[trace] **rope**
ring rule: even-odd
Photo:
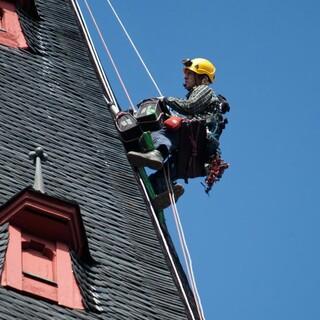
[[[202,320],[205,320],[203,309],[201,302],[200,296],[198,291],[194,274],[193,270],[192,261],[188,248],[185,237],[175,200],[170,177],[170,169],[166,170],[165,165],[163,168],[166,185],[169,193],[169,197],[177,229],[180,242],[180,246],[181,246],[186,264],[188,276],[195,298],[196,305],[200,316]]]
[[[90,7],[87,1],[88,0],[84,0],[85,3],[89,13],[97,31],[100,38],[102,42],[104,49],[106,52],[110,60],[118,78],[121,85],[127,97],[131,107],[134,111],[136,111],[134,105],[122,78],[118,69],[116,65],[109,49],[105,41],[101,31],[97,23]]]
[[[107,0],[108,3],[112,11],[123,30],[133,48],[143,66],[149,76],[160,96],[164,96],[163,95],[156,82],[148,68],[145,63],[142,57],[127,31],[119,16],[112,5],[110,0]]]
[[[169,247],[166,239],[163,233],[162,228],[160,225],[160,223],[156,213],[155,212],[149,197],[148,191],[147,191],[145,186],[141,177],[139,175],[139,180],[143,190],[146,197],[153,216],[155,222],[159,231],[161,238],[170,260],[172,266],[176,276],[182,293],[186,303],[189,311],[192,318],[192,320],[196,320],[188,298],[183,285],[178,271],[175,263],[172,256],[171,251]]]
[[[181,246],[186,264],[187,270],[188,275],[195,298],[196,305],[200,316],[201,320],[205,320],[200,298],[197,288],[194,274],[193,270],[191,257],[188,249],[183,230],[177,207],[176,205],[171,183],[169,183],[170,179],[170,170],[166,174],[165,166],[164,169],[164,174],[172,209],[174,216],[179,237]],[[116,65],[108,47],[104,39],[101,31],[95,19],[87,0],[84,0],[85,3],[92,20],[103,44],[103,46],[110,60],[117,75],[121,85],[124,91],[133,110],[136,111],[133,103],[128,92]],[[164,96],[163,95],[136,47],[127,31],[122,22],[111,3],[110,0],[107,0],[108,3],[118,21],[137,55],[154,85],[160,96]],[[140,184],[144,187],[143,183]]]
[[[91,54],[97,71],[105,92],[104,97],[107,103],[110,104],[110,103],[114,104],[115,108],[119,110],[119,107],[113,92],[107,79],[97,52],[95,47],[87,25],[85,20],[80,6],[77,0],[71,0],[74,9],[85,37],[85,39],[88,45],[89,50]]]

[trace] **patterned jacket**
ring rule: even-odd
[[[219,101],[219,100],[213,89],[206,85],[199,85],[190,90],[186,96],[186,99],[180,99],[173,97],[168,97],[164,98],[164,102],[172,109],[180,114],[189,118],[198,118],[205,119],[208,130],[208,138],[210,141],[219,139],[220,134],[215,134],[217,133],[218,117],[221,115],[218,115],[215,107]]]
[[[180,99],[172,97],[168,97],[164,98],[164,102],[175,111],[182,115],[188,116],[188,118],[195,117],[212,113],[215,103],[219,101],[215,93],[209,86],[205,85],[199,85],[190,90],[186,96],[186,99]]]

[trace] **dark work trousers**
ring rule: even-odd
[[[155,149],[159,150],[163,156],[163,157],[167,159],[164,164],[166,171],[170,170],[170,179],[169,184],[176,180],[176,166],[174,157],[171,156],[176,150],[179,144],[179,131],[170,131],[165,128],[160,129],[151,133],[152,139]],[[151,182],[153,186],[155,193],[159,194],[167,190],[167,187],[164,174],[163,169],[161,169],[154,173],[149,176]]]
[[[157,149],[161,152],[164,157],[166,157],[171,153],[175,151],[178,145],[178,143],[179,131],[171,131],[167,130],[165,127],[157,131],[151,132],[152,139],[155,149]]]

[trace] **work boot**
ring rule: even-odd
[[[159,150],[154,150],[146,153],[131,151],[130,150],[127,154],[128,158],[132,165],[133,165],[139,168],[140,167],[149,167],[149,168],[158,170],[162,168],[164,159],[162,155]]]
[[[162,210],[170,206],[171,204],[168,190],[157,195],[152,201],[153,206],[155,210]],[[178,198],[183,195],[184,191],[184,187],[182,185],[178,184],[177,184],[172,187],[174,195],[174,198],[177,203]]]

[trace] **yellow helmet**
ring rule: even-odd
[[[195,58],[193,59],[187,59],[183,60],[184,68],[185,71],[187,69],[194,72],[198,74],[204,74],[208,76],[211,83],[212,82],[214,81],[216,69],[214,65],[209,60],[201,58]]]

